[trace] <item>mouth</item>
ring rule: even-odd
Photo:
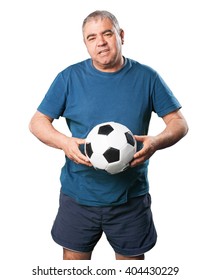
[[[104,49],[100,51],[99,50],[98,54],[104,54],[110,51],[108,50],[110,49]]]

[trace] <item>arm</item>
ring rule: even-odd
[[[155,136],[135,136],[136,140],[142,142],[143,144],[143,148],[134,155],[134,159],[131,164],[132,167],[142,163],[148,159],[158,150],[166,148],[171,146],[178,142],[179,140],[185,136],[188,131],[188,127],[187,123],[180,110],[179,110],[168,114],[167,115],[163,117],[163,119],[166,125],[165,129],[159,134]]]
[[[53,124],[53,119],[48,116],[41,113],[37,111],[32,118],[29,125],[29,129],[37,138],[48,146],[63,150],[66,156],[70,159],[77,163],[84,164],[88,166],[90,166],[91,165],[87,158],[81,153],[79,149],[79,145],[86,143],[84,139],[75,138],[73,137],[69,137],[63,134],[54,128]]]

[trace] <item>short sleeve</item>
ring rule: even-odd
[[[153,107],[153,111],[158,114],[159,117],[162,117],[176,110],[181,108],[181,106],[179,102],[174,95],[170,89],[161,77],[161,76],[157,74],[154,84],[153,88],[152,97]]]
[[[37,110],[46,115],[47,115],[52,118],[57,119],[62,115],[65,109],[66,100],[67,92],[67,84],[64,79],[62,73],[59,73],[53,82],[50,87],[39,106],[38,106]]]

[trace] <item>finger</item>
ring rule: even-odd
[[[72,157],[72,159],[75,163],[80,164],[84,164],[88,166],[92,166],[92,165],[88,158],[82,154],[74,154]]]
[[[85,155],[80,152],[81,153],[76,154],[76,155],[78,159],[79,160],[86,161],[84,162],[89,162],[89,160]]]
[[[139,158],[141,157],[138,158],[131,161],[130,166],[133,167],[140,164],[144,163],[145,160],[147,160],[143,157]]]
[[[137,141],[142,142],[145,140],[146,136],[134,135],[134,137]]]
[[[143,147],[143,148],[135,153],[134,156],[135,159],[141,157],[145,155],[147,151],[147,148]]]
[[[85,139],[78,138],[77,141],[76,141],[78,145],[82,145],[85,144]]]

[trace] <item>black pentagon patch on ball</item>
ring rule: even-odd
[[[86,143],[86,152],[89,158],[91,158],[91,156],[93,153],[93,152],[92,148],[91,143]]]
[[[125,133],[125,134],[127,141],[127,143],[133,146],[135,146],[135,141],[132,135],[128,132]]]
[[[107,163],[111,163],[114,162],[119,161],[120,157],[120,151],[118,149],[112,148],[110,148],[106,150],[103,155],[106,159],[109,162]]]
[[[100,125],[98,132],[98,134],[107,135],[108,135],[114,130],[112,126],[109,124],[101,126]]]

